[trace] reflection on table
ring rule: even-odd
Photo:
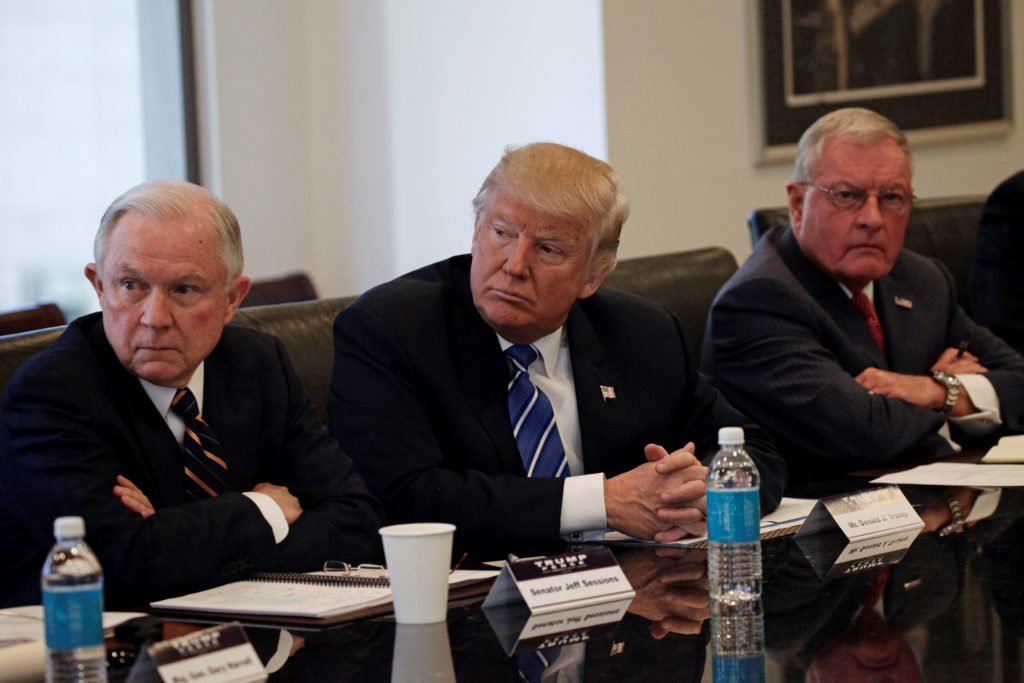
[[[1024,594],[1024,525],[1020,513],[1023,493],[1006,489],[995,513],[960,533],[941,536],[933,525],[919,535],[899,564],[828,581],[822,580],[792,537],[774,538],[763,543],[767,681],[816,680],[875,680],[884,674],[897,681],[1022,680],[1019,664]],[[248,635],[264,663],[269,663],[270,680],[293,681],[546,680],[555,675],[586,681],[661,680],[710,681],[708,598],[705,550],[617,549],[616,556],[637,594],[620,622],[589,629],[567,629],[561,638],[537,640],[547,646],[505,648],[480,605],[482,597],[451,603],[445,623],[421,627],[397,626],[389,616],[364,619],[327,629],[246,627]],[[164,622],[157,639],[210,625]],[[926,490],[920,499],[907,495],[923,512],[940,497]],[[131,661],[114,672],[113,680],[128,680]],[[135,680],[147,680],[137,664]]]

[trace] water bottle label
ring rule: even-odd
[[[720,682],[739,683],[763,683],[765,679],[765,666],[764,655],[750,657],[717,657],[713,658],[713,679],[716,683]]]
[[[47,647],[52,649],[69,650],[81,647],[101,646],[104,644],[102,623],[102,585],[83,589],[75,587],[70,588],[48,587],[43,590],[43,600],[46,642]]]
[[[708,531],[709,540],[718,542],[737,543],[754,542],[760,539],[759,491],[754,487],[744,489],[711,489],[707,491]]]

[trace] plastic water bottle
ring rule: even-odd
[[[713,675],[715,681],[764,681],[764,654],[761,547],[760,543],[759,474],[753,461],[744,448],[744,434],[741,427],[727,427],[719,430],[720,449],[710,464],[706,479],[709,546],[708,561],[711,604]]]
[[[46,665],[46,681],[51,682],[87,682],[106,681],[106,653],[102,624],[103,599],[102,594],[103,580],[101,564],[84,541],[85,525],[82,517],[59,517],[54,522],[55,545],[44,563],[41,580],[47,654]]]

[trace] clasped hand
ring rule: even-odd
[[[649,443],[645,448],[646,463],[605,481],[605,500],[607,523],[612,528],[634,537],[664,543],[673,542],[689,535],[702,535],[706,533],[706,513],[705,480],[707,470],[694,455],[695,446],[692,442],[670,454],[664,447]]]

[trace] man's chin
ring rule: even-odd
[[[134,363],[127,368],[129,372],[139,378],[158,386],[175,388],[183,386],[189,381],[190,375],[181,364],[164,361],[144,361]]]
[[[837,274],[834,278],[845,284],[853,291],[860,291],[868,283],[888,275],[892,268],[892,264],[887,263],[876,260],[870,262],[858,264],[857,267],[849,268],[845,269]]]

